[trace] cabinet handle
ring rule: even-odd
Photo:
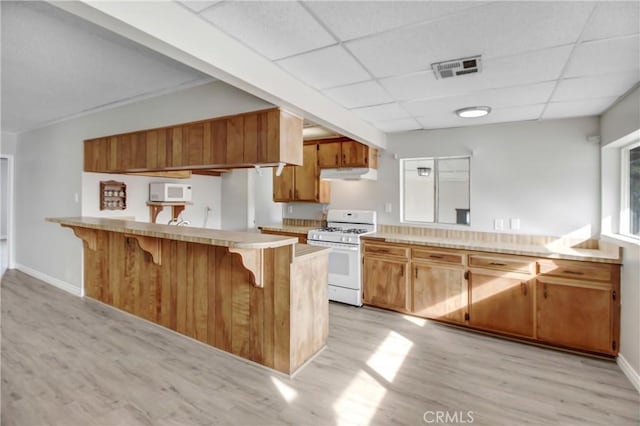
[[[401,268],[401,275],[399,276],[404,277],[404,272],[405,268],[403,265]]]
[[[506,266],[506,264],[504,263],[495,262],[491,262],[490,265],[497,266]]]
[[[368,251],[375,253],[390,253],[389,249],[383,249],[373,248]]]
[[[444,257],[440,255],[429,255],[430,258],[438,259],[442,259]]]
[[[418,268],[416,265],[415,270],[415,277],[417,280],[418,276]]]
[[[526,296],[528,292],[528,287],[526,282],[521,282],[521,284],[522,290],[524,295]]]
[[[335,164],[339,164],[339,156],[337,153],[335,156]]]
[[[292,191],[290,188],[289,193],[289,199],[292,199],[293,198]]]
[[[584,275],[584,272],[574,271],[568,270],[564,270],[563,273],[575,275]]]
[[[547,289],[547,284],[544,284],[543,287],[543,296],[546,300],[548,296]]]
[[[342,158],[343,156],[343,164],[346,164],[346,155],[343,154]]]

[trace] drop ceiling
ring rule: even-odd
[[[43,2],[1,2],[2,13],[2,131],[19,132],[86,112],[172,91],[213,80],[213,78],[147,48]]]
[[[381,1],[198,1],[181,3],[194,14],[279,66],[283,70],[384,132],[442,128],[526,120],[550,119],[600,114],[640,81],[640,2],[577,2]],[[431,70],[431,63],[482,54],[482,73],[438,81]],[[453,110],[473,105],[488,105],[494,109],[490,115],[476,120],[456,117]]]

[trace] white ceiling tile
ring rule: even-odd
[[[403,28],[362,39],[347,42],[346,45],[367,68],[378,78],[429,69],[431,64],[435,62],[480,54],[486,59],[493,57],[504,56],[572,43],[576,41],[593,7],[593,3],[575,2],[501,2],[469,10],[458,15],[429,23]]]
[[[462,1],[450,2],[404,1],[308,1],[304,2],[313,12],[331,31],[343,41],[352,39],[411,24],[436,19],[465,9],[482,6],[485,2]]]
[[[398,103],[391,103],[389,104],[381,105],[369,107],[353,109],[352,111],[363,119],[370,122],[388,121],[393,120],[406,118],[410,118],[410,116]]]
[[[383,121],[378,121],[372,123],[375,127],[384,132],[389,133],[422,129],[422,125],[418,123],[416,119],[410,118],[406,119]]]
[[[485,60],[482,65],[482,71],[477,74],[471,74],[460,77],[445,79],[436,79],[432,71],[428,71],[383,79],[379,81],[396,100],[408,100],[433,97],[454,96],[485,89],[521,85],[558,79],[569,57],[572,47],[568,46],[554,48],[525,54]]]
[[[640,36],[631,36],[623,38],[589,42],[580,45],[576,47],[564,76],[565,77],[590,76],[594,75],[612,73],[640,69]]]
[[[350,109],[360,107],[382,104],[394,101],[381,86],[376,82],[370,80],[365,82],[345,86],[337,87],[323,91],[325,94],[336,101],[343,106]]]
[[[370,79],[370,75],[364,69],[343,47],[338,45],[287,58],[276,63],[302,81],[316,88],[321,89],[362,81]]]
[[[553,102],[600,98],[619,96],[623,94],[640,81],[640,70],[634,70],[620,73],[601,75],[591,77],[562,79],[558,85],[552,99]]]
[[[636,34],[640,33],[640,1],[608,1],[606,2],[598,2],[594,15],[584,32],[583,37],[584,41]]]
[[[16,132],[108,105],[128,101],[141,96],[149,96],[172,89],[212,79],[204,74],[152,50],[60,9],[46,2],[2,2],[1,48],[1,88],[2,130]]]
[[[577,101],[561,102],[555,102],[549,103],[542,118],[545,119],[552,119],[574,117],[599,115],[612,105],[618,97],[607,97],[609,98],[590,99]]]
[[[211,6],[220,2],[220,0],[198,1],[200,0],[184,0],[182,1],[177,1],[195,12],[200,12],[205,9]]]
[[[505,108],[499,108],[493,109],[491,113],[484,117],[472,119],[466,119],[458,117],[455,113],[444,111],[438,111],[423,117],[418,117],[417,120],[425,129],[435,129],[453,127],[461,127],[500,123],[515,121],[534,120],[538,119],[544,107],[542,104]]]
[[[224,2],[217,6],[203,11],[200,15],[228,34],[244,43],[266,57],[273,60],[293,55],[336,43],[334,39],[298,2],[290,1],[236,1]]]
[[[485,105],[494,108],[502,108],[536,104],[548,102],[556,82],[547,82],[523,86],[485,90],[464,95],[442,98],[433,98],[422,100],[408,102],[403,104],[407,111],[414,116],[427,116],[440,110],[451,112],[465,107]]]

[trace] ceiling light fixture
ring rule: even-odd
[[[487,115],[491,112],[491,108],[487,106],[476,106],[472,107],[468,107],[459,109],[455,111],[456,115],[462,118],[477,118],[482,117]]]

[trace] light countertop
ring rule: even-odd
[[[319,255],[326,255],[331,251],[331,247],[325,247],[315,246],[304,244],[296,244],[294,247],[294,257],[295,261],[310,258]]]
[[[306,236],[309,230],[316,229],[319,227],[317,226],[293,226],[278,224],[271,225],[267,225],[259,226],[260,231],[261,230],[277,232],[285,232],[290,233],[303,234]]]
[[[619,264],[622,263],[621,248],[615,245],[601,241],[599,249],[591,249],[575,248],[552,243],[544,245],[514,244],[453,239],[390,233],[374,233],[361,238],[369,240],[373,239],[393,243],[420,245],[467,250],[509,254],[549,258]]]
[[[250,232],[239,232],[184,226],[175,226],[114,219],[90,217],[67,217],[65,218],[46,218],[47,221],[64,225],[137,235],[218,246],[237,248],[254,249],[274,248],[299,243],[297,238]]]

